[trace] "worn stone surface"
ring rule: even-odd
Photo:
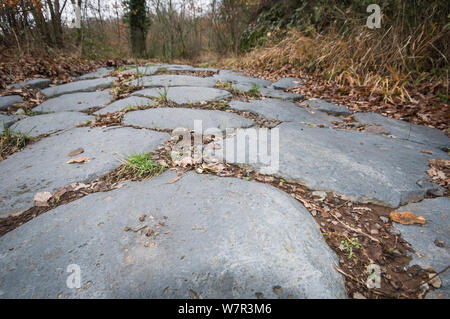
[[[268,86],[272,84],[271,82],[263,79],[245,76],[243,73],[239,72],[235,72],[227,70],[220,70],[219,73],[214,75],[214,77],[222,82],[227,82],[245,84],[250,84],[250,85],[254,84],[258,85],[262,87],[264,86]]]
[[[418,203],[413,203],[399,208],[398,211],[409,211],[419,216],[425,216],[426,222],[423,226],[411,225],[403,225],[394,223],[394,227],[401,232],[402,238],[406,240],[418,254],[411,254],[412,258],[410,265],[418,265],[424,269],[432,268],[435,272],[439,272],[445,269],[450,263],[450,198],[440,197],[441,198],[425,199]],[[436,291],[433,295],[440,294],[444,295],[447,299],[450,298],[450,273],[447,271],[439,276],[442,282],[442,287]],[[435,243],[437,240],[443,243],[442,247],[438,247]]]
[[[24,115],[11,115],[1,114],[0,112],[0,133],[3,132],[5,127],[8,128],[12,125],[17,121],[27,117]]]
[[[54,133],[58,131],[65,130],[72,128],[76,125],[87,121],[95,119],[95,117],[76,112],[59,112],[55,113],[45,114],[34,116],[28,117],[19,121],[11,126],[11,130],[19,131],[26,134],[30,136],[36,137],[45,134],[49,134]]]
[[[112,84],[118,78],[112,77],[107,77],[103,78],[77,81],[55,86],[44,89],[42,93],[48,97],[52,97],[61,95],[66,94],[78,92],[90,92],[95,91],[102,88],[109,88]]]
[[[37,79],[33,79],[25,81],[19,82],[20,83],[11,84],[11,87],[19,89],[26,87],[36,88],[41,89],[48,87],[51,83],[51,80],[43,78],[35,78]]]
[[[70,94],[66,94],[61,96],[44,101],[43,103],[33,108],[34,111],[43,112],[54,112],[77,111],[82,111],[90,109],[90,108],[99,107],[109,103],[113,97],[108,90],[97,92],[82,92]]]
[[[272,85],[275,89],[282,90],[290,88],[297,87],[301,85],[303,81],[301,79],[290,77],[286,77],[288,78],[283,78],[272,84],[274,85]]]
[[[155,74],[158,70],[158,68],[154,66],[140,66],[142,67],[137,67],[129,68],[123,71],[120,72],[123,73],[131,73],[143,75],[151,75]]]
[[[174,87],[178,86],[207,87],[213,88],[218,80],[212,77],[199,77],[187,75],[174,75],[170,74],[166,75],[144,76],[139,79],[131,81],[131,85],[149,87]]]
[[[99,68],[94,72],[92,72],[75,78],[75,80],[81,80],[99,78],[104,77],[109,75],[109,73],[115,69],[111,68]]]
[[[293,103],[274,99],[265,99],[263,100],[254,100],[250,102],[236,101],[231,101],[229,104],[231,108],[243,111],[249,111],[260,115],[268,119],[274,120],[300,122],[310,123],[316,125],[322,124],[328,126],[332,125],[330,121],[341,121],[340,119],[320,112],[309,112]]]
[[[269,87],[261,87],[246,83],[238,83],[236,84],[232,84],[232,88],[239,91],[244,92],[249,92],[255,90],[259,93],[264,97],[275,98],[277,98],[285,100],[290,100],[297,101],[301,99],[302,99],[302,95],[282,91]]]
[[[134,107],[148,105],[152,105],[156,103],[156,102],[147,98],[136,96],[130,96],[124,99],[118,100],[95,112],[96,115],[103,114],[112,113],[120,111],[128,107]]]
[[[289,92],[286,92],[279,90],[274,89],[270,87],[264,88],[266,87],[262,87],[259,91],[262,95],[262,96],[276,98],[281,98],[279,99],[298,101],[302,99],[303,97],[302,95]]]
[[[353,113],[347,108],[347,107],[333,103],[331,103],[321,99],[311,98],[311,99],[303,101],[302,104],[304,104],[315,109],[331,114],[336,115],[349,115]]]
[[[9,106],[14,104],[17,103],[23,102],[23,100],[21,96],[19,95],[10,95],[8,96],[0,96],[0,110],[7,109]]]
[[[421,148],[418,144],[360,132],[323,128],[313,128],[306,125],[291,123],[283,123],[278,126],[279,130],[279,170],[271,169],[271,172],[288,180],[294,180],[303,183],[311,189],[329,191],[345,195],[354,200],[365,202],[374,202],[393,207],[422,199],[428,190],[439,188],[436,184],[427,182],[429,177],[426,172],[429,156],[420,152]],[[224,158],[224,151],[227,156],[227,161],[231,163],[249,163],[260,170],[268,165],[257,161],[251,164],[248,156],[240,158],[235,155],[249,154],[244,145],[238,145],[236,153],[231,152],[227,154],[227,143],[234,146],[236,138],[247,131],[241,129],[237,136],[228,139],[221,148],[207,152],[214,153],[217,158]],[[449,157],[443,152],[436,151],[434,157],[448,159]]]
[[[162,128],[166,129],[185,128],[194,129],[194,120],[201,120],[203,129],[212,128],[218,128],[223,131],[227,128],[243,128],[252,126],[255,123],[249,119],[245,118],[233,113],[224,112],[216,110],[204,110],[184,108],[154,108],[145,110],[130,112],[124,116],[123,123],[151,128]]]
[[[33,196],[38,192],[48,191],[52,192],[57,188],[68,185],[74,182],[86,182],[106,173],[120,165],[118,158],[133,153],[149,152],[170,136],[165,133],[154,132],[149,130],[138,130],[130,128],[120,128],[114,127],[103,130],[96,128],[88,128],[84,127],[70,130],[60,134],[48,137],[30,145],[20,152],[13,154],[0,163],[0,215],[2,217],[25,210],[33,206]],[[85,150],[82,156],[87,156],[90,160],[83,164],[65,164],[70,158],[66,155],[71,151],[81,147]]]
[[[42,215],[0,238],[0,250],[3,255],[0,261],[0,290],[4,291],[3,298],[195,298],[254,298],[261,293],[266,298],[346,298],[342,276],[331,267],[337,263],[337,258],[325,242],[315,221],[301,204],[285,193],[269,185],[237,179],[187,173],[176,183],[167,183],[176,173],[168,172],[160,176],[143,182],[128,183],[122,188],[106,193],[96,193],[57,208]],[[82,274],[81,289],[69,289],[66,284],[68,275],[66,271],[68,264],[78,264]],[[125,227],[137,228],[147,224],[158,236],[123,231]],[[143,223],[138,220],[144,213],[147,217]],[[279,285],[276,294],[273,289]]]
[[[380,114],[372,113],[356,113],[354,117],[356,120],[363,124],[372,124],[381,126],[391,135],[397,138],[408,140],[418,143],[424,144],[431,147],[438,148],[442,148],[446,146],[450,149],[450,139],[440,130],[414,124],[404,121],[386,117]]]
[[[232,97],[231,93],[227,92],[227,91],[214,88],[200,87],[195,87],[187,86],[185,87],[154,88],[140,90],[133,93],[132,92],[132,96],[157,97],[156,98],[162,97],[166,92],[167,96],[167,99],[174,102],[178,104],[197,103],[205,101],[221,100],[222,99]]]

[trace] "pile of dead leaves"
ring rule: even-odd
[[[20,56],[10,50],[3,50],[0,56],[0,89],[6,89],[8,85],[14,83],[35,78],[47,78],[53,81],[68,82],[72,76],[78,76],[91,71],[99,67],[106,66],[119,66],[128,62],[122,59],[103,59],[94,61],[90,61],[83,59],[76,55],[61,51],[52,53],[48,52],[35,52]]]
[[[431,159],[428,161],[428,165],[431,168],[427,172],[431,177],[431,181],[445,188],[448,195],[450,192],[450,160],[438,159]]]

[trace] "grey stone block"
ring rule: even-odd
[[[43,214],[0,238],[1,259],[0,290],[4,291],[4,298],[254,298],[261,293],[266,298],[346,298],[343,277],[331,266],[337,263],[337,258],[325,242],[315,221],[300,203],[285,193],[269,185],[237,179],[198,175],[192,172],[185,174],[177,183],[167,183],[176,173],[168,172],[145,182],[131,182],[119,189],[106,193],[93,194]],[[66,282],[71,273],[66,271],[70,264],[78,265],[81,272],[81,289],[68,289]],[[154,233],[148,237],[144,234],[123,231],[125,227],[138,228],[143,226],[150,226]],[[144,222],[137,221],[143,214],[148,215]]]

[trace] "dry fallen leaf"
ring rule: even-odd
[[[89,157],[83,156],[84,157],[73,158],[75,159],[70,159],[70,160],[65,163],[67,164],[80,163],[84,163],[88,161],[89,159]]]
[[[45,207],[49,206],[48,202],[52,195],[50,192],[40,192],[34,195],[34,202],[36,206],[43,207]]]
[[[422,153],[431,155],[433,153],[431,151],[423,150],[419,151]]]
[[[421,216],[417,216],[409,211],[401,212],[393,211],[395,212],[391,212],[389,216],[390,216],[391,220],[392,220],[398,223],[406,225],[419,224],[425,224],[426,220],[425,217]]]
[[[84,149],[82,148],[78,148],[68,153],[67,155],[71,157],[77,155],[78,155],[84,152]]]

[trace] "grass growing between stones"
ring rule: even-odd
[[[118,173],[119,175],[124,176],[128,176],[130,180],[141,179],[147,179],[158,175],[165,171],[166,167],[157,163],[150,158],[152,154],[141,153],[143,154],[134,154],[129,156],[121,161],[122,165]]]
[[[4,160],[7,157],[15,152],[19,151],[25,147],[28,144],[33,141],[33,138],[24,133],[18,132],[19,131],[14,131],[5,127],[3,132],[0,136],[0,161]]]

